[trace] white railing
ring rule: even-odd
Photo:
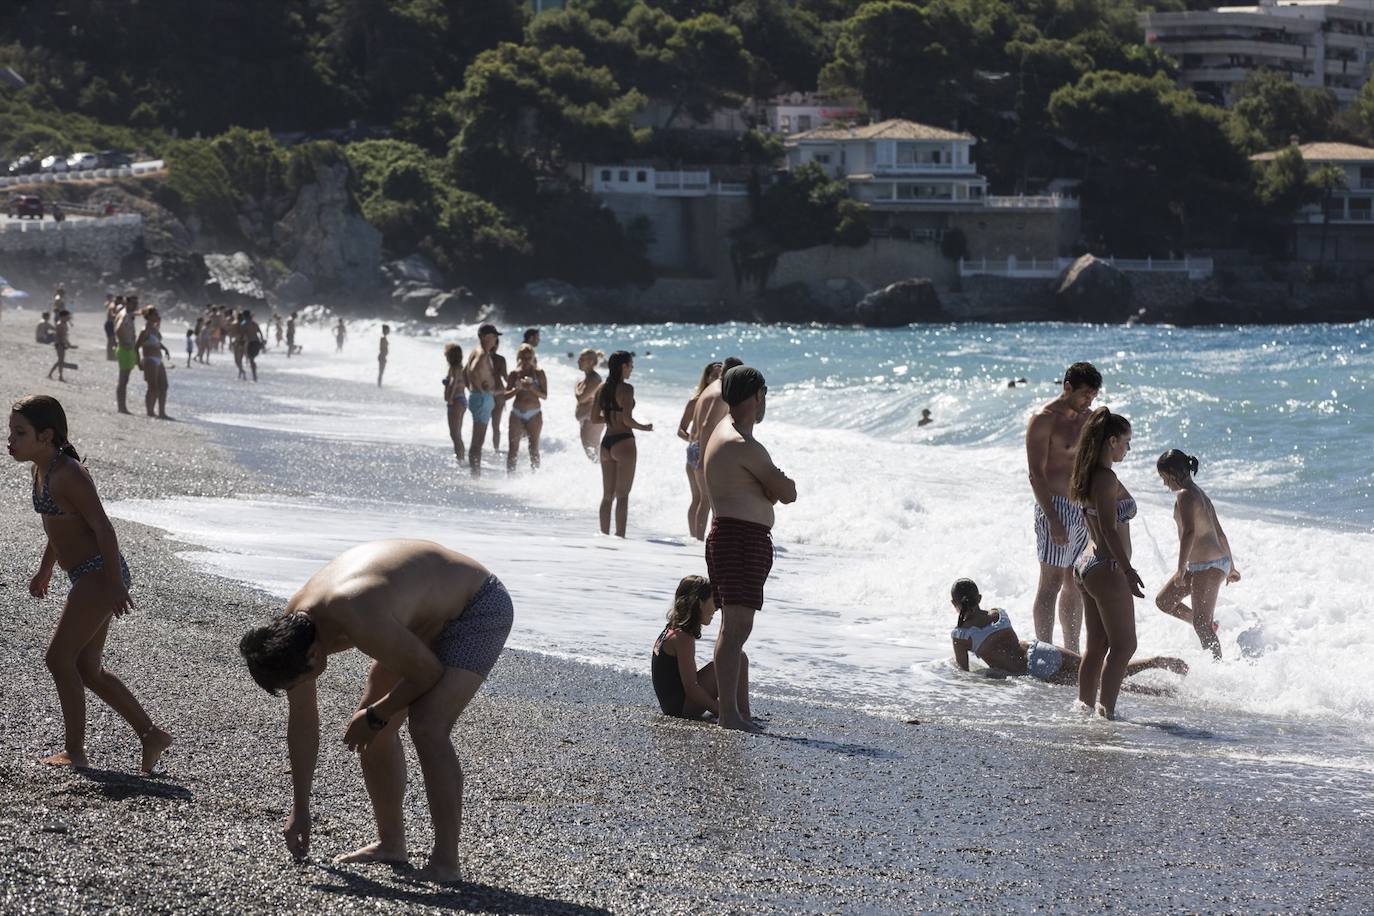
[[[990,195],[985,198],[988,207],[994,208],[1017,209],[1076,209],[1080,206],[1077,198],[1054,195],[1016,196],[994,196]]]
[[[917,174],[929,172],[975,174],[977,169],[970,163],[936,162],[914,162],[912,163],[878,163],[873,166],[874,175],[893,174]]]
[[[47,219],[41,220],[8,220],[0,221],[0,233],[59,232],[81,232],[103,227],[141,225],[143,218],[141,214],[129,214],[125,213],[106,217],[84,218],[71,218],[60,221]]]
[[[75,171],[40,173],[17,176],[0,176],[0,188],[6,188],[89,180],[137,176],[141,177],[162,172],[166,168],[164,160],[152,160],[115,168],[100,168]]]
[[[722,181],[715,184],[715,193],[721,196],[748,196],[748,182],[726,182]]]
[[[1075,262],[1075,258],[1025,259],[1010,256],[1005,259],[959,259],[960,277],[983,276],[998,276],[1016,278],[1056,278]],[[1186,274],[1190,279],[1205,279],[1213,274],[1214,267],[1213,258],[1185,257],[1181,259],[1128,259],[1111,257],[1100,259],[1119,270],[1127,272],[1157,272]]]
[[[706,194],[711,190],[710,171],[656,171],[652,174],[655,193],[670,193],[674,192],[690,194]]]

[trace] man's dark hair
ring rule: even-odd
[[[540,328],[529,328],[524,331],[523,342],[529,343],[532,338],[540,334]]]
[[[722,376],[732,368],[739,366],[744,365],[743,360],[735,356],[731,356],[724,359],[722,363]]]
[[[1102,375],[1090,362],[1076,362],[1066,369],[1063,382],[1069,385],[1071,390],[1075,390],[1086,387],[1095,390],[1100,390],[1102,386]]]
[[[316,638],[316,625],[306,614],[291,613],[276,617],[268,625],[251,630],[242,637],[239,648],[256,683],[274,696],[283,688],[306,672],[310,667],[308,653]]]

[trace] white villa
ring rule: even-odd
[[[1343,106],[1353,101],[1368,78],[1374,58],[1374,0],[1260,0],[1259,5],[1222,7],[1202,11],[1141,13],[1139,18],[1147,43],[1180,60],[1180,82],[1209,100],[1230,106],[1236,85],[1252,72],[1262,69],[1279,71],[1301,86],[1329,89]]]
[[[1374,148],[1334,142],[1314,142],[1297,146],[1309,170],[1332,164],[1344,171],[1345,187],[1332,190],[1324,212],[1322,202],[1311,203],[1300,209],[1293,217],[1292,252],[1298,260],[1374,260]],[[1282,151],[1274,150],[1252,156],[1252,161],[1271,162]]]

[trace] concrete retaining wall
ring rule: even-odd
[[[143,239],[143,217],[137,214],[125,214],[98,219],[69,219],[59,222],[51,220],[11,220],[0,224],[0,253],[11,258],[62,258],[69,261],[90,264],[102,270],[116,270],[125,257],[137,250]]]

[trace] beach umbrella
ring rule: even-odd
[[[29,298],[30,294],[25,291],[16,289],[8,286],[0,287],[0,298],[13,299],[18,299]]]

